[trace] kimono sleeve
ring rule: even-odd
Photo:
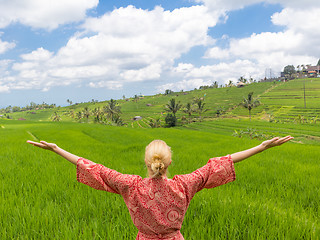
[[[83,158],[79,158],[77,162],[77,181],[85,184],[95,189],[123,195],[127,192],[132,185],[141,178],[140,176],[123,174],[116,171],[108,168],[100,164],[97,164],[89,160]]]
[[[231,158],[231,155],[226,155],[228,156],[213,158],[209,159],[208,163],[202,167],[193,172],[189,174],[175,176],[174,180],[175,179],[179,181],[185,187],[186,193],[190,200],[194,195],[197,192],[205,188],[212,188],[231,182],[235,180],[235,175],[234,164]]]

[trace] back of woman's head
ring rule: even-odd
[[[154,140],[146,147],[145,156],[145,162],[148,168],[150,168],[153,173],[153,174],[152,178],[161,176],[165,174],[168,167],[171,163],[171,150],[170,148],[164,141],[160,140]]]

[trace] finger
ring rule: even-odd
[[[284,143],[289,141],[295,138],[291,136],[289,136],[287,137],[283,140]]]
[[[291,138],[291,136],[287,136],[285,137],[284,137],[280,139],[281,141],[285,141]]]
[[[270,143],[273,143],[279,140],[279,137],[276,137],[272,139],[271,138]]]
[[[29,143],[33,145],[34,146],[41,147],[42,148],[46,146],[44,144],[32,141],[26,141]]]
[[[44,146],[49,147],[49,144],[51,144],[45,141],[40,141],[40,143]]]
[[[284,137],[280,139],[279,138],[278,144],[280,145],[293,139],[293,136],[292,138],[289,134],[289,136]]]

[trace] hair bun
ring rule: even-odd
[[[158,172],[163,169],[164,169],[164,165],[165,167],[164,163],[156,162],[151,164],[151,168],[154,172]]]
[[[154,154],[152,158],[153,163],[154,162],[157,162],[161,160],[163,158],[158,154]]]

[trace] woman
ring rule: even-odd
[[[202,167],[190,174],[181,175],[177,175],[170,179],[167,178],[167,169],[171,163],[171,149],[164,141],[158,140],[154,140],[146,147],[145,156],[145,161],[148,171],[149,177],[144,179],[137,175],[131,175],[123,174],[91,161],[77,156],[59,148],[56,144],[43,141],[38,142],[28,141],[26,142],[43,149],[50,150],[58,154],[77,166],[77,180],[93,188],[119,194],[121,194],[129,210],[133,222],[139,231],[136,239],[141,239],[143,240],[156,239],[180,240],[184,239],[180,232],[181,226],[187,209],[191,200],[196,193],[204,188],[211,188],[219,186],[235,180],[234,163],[238,162],[272,147],[278,146],[293,139],[290,135],[282,138],[277,137],[266,141],[257,146],[247,150],[222,157],[215,158],[211,158],[206,165]]]

